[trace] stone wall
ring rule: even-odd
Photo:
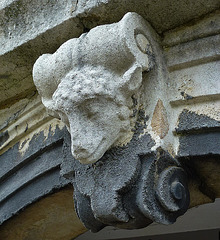
[[[159,4],[152,1],[115,0],[103,1],[36,1],[20,0],[16,1],[1,1],[0,6],[0,154],[0,222],[3,223],[0,229],[9,239],[15,239],[11,234],[10,222],[22,215],[21,210],[25,213],[29,206],[35,206],[42,198],[46,200],[52,194],[60,193],[60,198],[71,198],[70,194],[62,194],[72,181],[73,170],[71,163],[66,162],[62,147],[66,144],[64,135],[68,135],[65,125],[60,121],[48,115],[34,84],[32,74],[33,65],[40,55],[47,53],[53,54],[66,40],[79,38],[83,33],[87,33],[96,26],[118,22],[128,12],[135,12],[145,19],[155,32],[162,60],[157,62],[152,72],[142,72],[142,86],[139,90],[141,103],[145,111],[144,133],[148,133],[155,145],[150,151],[155,151],[159,148],[163,148],[169,155],[178,160],[189,178],[190,207],[214,201],[220,194],[219,163],[220,139],[219,135],[220,117],[219,40],[220,18],[219,11],[220,3],[216,0],[205,1],[199,0],[191,1],[189,5],[184,1],[164,1]],[[74,229],[70,228],[73,237],[84,231],[81,225],[76,224],[76,234]],[[132,137],[127,135],[120,144],[112,145],[117,147],[130,142]],[[25,239],[22,233],[17,239]],[[68,221],[64,214],[63,223]],[[60,166],[63,161],[62,170],[60,176]],[[101,43],[105,44],[106,39],[101,39]],[[77,219],[72,210],[72,217]],[[54,218],[51,222],[56,226]],[[157,72],[158,67],[163,70]],[[100,52],[97,46],[97,55]],[[45,237],[42,232],[41,239]],[[33,210],[32,215],[38,210]],[[26,229],[21,231],[28,233]]]

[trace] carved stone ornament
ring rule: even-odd
[[[148,118],[145,109],[146,104],[142,99],[143,87],[143,73],[149,73],[156,69],[161,73],[154,74],[155,79],[163,75],[163,65],[157,37],[154,31],[142,17],[135,13],[127,13],[119,22],[108,25],[98,26],[77,38],[67,41],[53,54],[44,54],[36,61],[33,71],[34,82],[45,106],[50,114],[62,120],[67,126],[70,136],[66,136],[64,147],[64,161],[61,167],[61,174],[72,181],[74,188],[74,195],[75,207],[79,217],[87,228],[95,232],[107,225],[111,225],[129,229],[145,227],[153,221],[160,223],[169,224],[175,222],[176,218],[184,213],[189,205],[189,194],[187,184],[187,177],[179,162],[160,147],[152,148],[157,144],[145,130]],[[163,134],[163,138],[168,130]]]
[[[89,32],[81,35],[79,38],[72,39],[66,42],[53,54],[44,54],[37,60],[34,66],[33,73],[34,82],[42,98],[42,102],[48,110],[50,114],[61,119],[66,124],[71,136],[71,146],[73,157],[83,163],[93,163],[100,159],[111,146],[126,138],[128,130],[131,129],[136,117],[133,113],[133,105],[132,96],[137,95],[142,82],[142,71],[150,71],[154,64],[151,46],[147,38],[144,34],[146,26],[141,22],[144,21],[135,14],[130,13],[125,15],[125,17],[118,23],[96,27]]]

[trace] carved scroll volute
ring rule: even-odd
[[[91,30],[86,35],[82,35],[79,39],[81,39],[78,51],[78,55],[74,56],[80,61],[82,65],[101,66],[105,67],[109,70],[117,73],[122,74],[129,70],[133,64],[139,65],[142,69],[142,71],[149,71],[152,67],[154,63],[151,59],[152,50],[147,35],[150,34],[146,30],[146,23],[141,17],[134,13],[129,13],[124,16],[120,22],[109,25],[99,26]]]
[[[46,54],[41,56],[36,62],[34,66],[33,73],[34,82],[42,98],[42,101],[50,114],[61,119],[66,125],[71,135],[72,146],[71,148],[73,156],[82,163],[93,163],[100,159],[107,150],[118,141],[127,138],[127,132],[131,130],[137,116],[133,114],[133,107],[132,96],[137,95],[139,89],[142,83],[142,72],[151,70],[154,65],[154,59],[152,47],[154,39],[148,25],[144,19],[135,13],[128,13],[117,23],[97,27],[75,39],[72,39],[63,44],[54,54]]]

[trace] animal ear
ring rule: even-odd
[[[46,107],[50,105],[50,101],[52,98],[53,94],[56,90],[63,77],[71,70],[72,64],[72,49],[76,44],[77,39],[71,39],[59,47],[56,52],[52,54],[44,54],[38,58],[33,67],[33,79],[35,86],[36,86],[40,96],[44,99],[45,105]]]
[[[124,73],[123,77],[124,87],[129,91],[133,91],[137,89],[141,86],[142,80],[142,67],[140,65],[136,64],[135,64]]]
[[[52,96],[57,87],[57,85],[54,79],[54,71],[52,61],[51,61],[53,57],[52,54],[45,54],[41,56],[40,56],[35,63],[33,69],[33,80],[36,87],[41,97],[48,99],[52,98]]]

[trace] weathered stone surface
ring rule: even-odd
[[[32,68],[33,64],[40,55],[44,53],[53,53],[59,46],[70,38],[77,37],[82,33],[98,25],[103,24],[117,22],[129,11],[138,13],[151,23],[154,28],[158,33],[162,33],[166,31],[199,18],[214,11],[220,7],[219,0],[195,0],[188,5],[185,0],[173,1],[169,0],[165,2],[158,3],[148,0],[121,0],[110,0],[106,1],[94,0],[87,1],[81,0],[56,1],[14,0],[0,2],[0,44],[2,47],[0,50],[0,74],[1,80],[0,91],[1,95],[0,104],[0,108],[6,107],[10,106],[18,100],[26,97],[34,92],[35,90],[31,75]],[[218,29],[217,21],[215,20],[214,24],[210,23],[204,32],[202,29],[204,35],[208,28],[214,32]],[[197,30],[193,31],[194,35]]]
[[[207,156],[212,155],[216,156],[220,155],[220,121],[214,119],[203,114],[197,114],[194,112],[189,111],[185,109],[179,116],[178,126],[175,133],[180,134],[180,143],[178,155],[181,157],[186,156],[191,156],[189,157],[198,156]]]
[[[50,193],[67,185],[69,182],[66,178],[61,178],[59,173],[60,171],[59,166],[62,161],[62,148],[64,129],[60,130],[58,126],[55,132],[50,131],[46,139],[43,132],[35,135],[29,143],[29,148],[23,153],[19,152],[20,148],[19,143],[16,144],[10,149],[0,156],[1,167],[0,170],[0,179],[1,183],[0,188],[0,224],[1,224],[30,204],[37,201],[37,200]]]
[[[152,36],[150,26],[138,15],[134,13],[127,13],[120,22],[110,25],[99,26],[77,39],[72,39],[62,45],[53,55],[47,54],[41,56],[36,62],[33,69],[33,75],[35,84],[42,98],[43,103],[52,115],[61,118],[70,131],[72,144],[72,153],[74,157],[82,163],[90,163],[98,161],[108,149],[119,142],[125,143],[137,117],[135,113],[140,105],[139,96],[139,92],[142,82],[142,72],[145,71],[149,72],[155,64],[154,55],[151,45],[155,41]],[[137,102],[135,107],[132,98],[137,98]]]
[[[168,152],[184,161],[184,157],[197,157],[199,152],[204,156],[210,154],[210,148],[214,149],[211,154],[218,154],[216,145],[211,146],[213,140],[201,140],[201,134],[182,136],[175,140],[172,132],[178,121],[178,115],[183,107],[173,111],[173,106],[184,105],[184,101],[193,101],[196,96],[191,96],[187,90],[191,87],[182,81],[178,91],[182,102],[172,101],[172,95],[167,95],[169,87],[176,88],[175,83],[170,82],[176,72],[196,66],[207,59],[212,62],[216,60],[219,53],[209,46],[208,42],[215,42],[218,37],[209,37],[172,47],[166,51],[164,58],[160,45],[160,40],[148,24],[135,14],[127,14],[119,23],[97,27],[77,39],[70,40],[61,46],[54,55],[43,55],[36,63],[34,70],[35,83],[42,97],[44,104],[55,117],[60,117],[68,127],[71,135],[71,147],[74,158],[84,163],[98,162],[87,166],[82,165],[68,155],[69,142],[65,148],[65,160],[62,166],[61,173],[73,182],[75,190],[75,202],[77,213],[87,228],[97,231],[106,225],[112,225],[123,228],[139,228],[147,225],[152,221],[168,224],[174,222],[178,216],[185,212],[189,204],[187,177],[178,161],[166,152]],[[120,121],[112,119],[112,114],[118,112],[111,102],[128,107],[130,114],[126,114],[130,124],[126,125],[124,135],[120,135],[121,131],[117,131]],[[108,143],[102,150],[100,155],[91,156],[89,149],[95,149],[95,143],[100,136],[105,136],[98,141]],[[188,53],[193,46],[199,47],[206,45],[208,53],[200,52],[192,56]],[[142,116],[149,115],[148,120],[143,122],[136,122],[138,115],[142,112]],[[193,124],[187,123],[194,129],[200,128],[200,122],[194,119]],[[124,21],[128,27],[131,23],[132,32],[124,32]],[[129,81],[123,85],[120,81],[127,73]],[[112,33],[110,37],[105,37],[105,29]],[[204,201],[210,201],[209,195],[203,197]],[[190,187],[200,185],[196,180]],[[150,148],[146,148],[148,142],[153,143]],[[139,64],[139,74],[137,71],[135,63]],[[112,134],[112,129],[117,130],[116,134]],[[122,37],[128,35],[124,43]],[[207,117],[202,117],[203,125]],[[53,65],[49,67],[49,58]],[[96,52],[97,45],[101,52]],[[111,125],[107,120],[106,116],[110,119]],[[114,85],[113,91],[109,84]],[[130,130],[136,133],[130,135]],[[212,87],[209,92],[216,90]],[[136,16],[134,21],[131,16]],[[116,140],[111,143],[111,138]],[[138,53],[142,53],[140,59]],[[100,81],[100,75],[104,77]],[[43,88],[48,84],[49,88]],[[108,95],[108,101],[104,101]],[[195,144],[201,144],[196,148]],[[142,131],[138,130],[141,125]],[[120,140],[116,139],[117,134]],[[197,90],[197,94],[201,92]],[[97,126],[101,127],[101,131]]]
[[[155,107],[152,119],[152,124],[151,122],[152,129],[161,139],[165,137],[168,132],[169,128],[169,124],[168,122],[166,110],[164,106],[162,101],[159,99]]]
[[[178,127],[176,128],[176,132],[179,133],[199,132],[203,132],[208,131],[212,129],[214,131],[218,131],[220,128],[220,121],[217,120],[207,116],[203,114],[197,114],[188,110],[184,109],[179,116]]]
[[[98,162],[92,165],[95,169],[89,170],[74,161],[71,155],[63,163],[61,173],[75,183],[76,189],[75,193],[78,209],[87,209],[87,211],[79,210],[80,216],[89,228],[96,230],[118,217],[133,216],[135,220],[129,219],[129,223],[114,222],[109,224],[131,228],[145,226],[153,220],[161,222],[164,212],[161,208],[168,212],[178,207],[173,199],[180,199],[182,184],[169,182],[169,177],[173,180],[172,173],[176,173],[181,179],[184,175],[175,160],[166,160],[178,158],[189,177],[190,206],[195,206],[209,202],[220,196],[219,189],[219,122],[220,118],[219,89],[219,11],[215,11],[220,5],[218,0],[199,0],[189,3],[183,0],[158,2],[145,0],[117,1],[113,0],[103,1],[64,1],[54,1],[46,2],[21,0],[0,2],[0,42],[2,47],[0,51],[0,133],[2,142],[0,153],[4,156],[1,181],[3,193],[0,197],[6,203],[1,210],[9,218],[21,208],[26,207],[40,198],[63,186],[63,179],[60,179],[59,170],[60,161],[55,156],[60,156],[61,142],[49,145],[45,139],[52,140],[53,136],[47,133],[48,124],[51,120],[40,103],[28,104],[35,101],[36,91],[32,81],[31,71],[34,63],[41,54],[54,53],[59,46],[69,39],[76,37],[89,35],[88,30],[98,25],[118,22],[129,10],[139,14],[153,26],[154,30],[149,27],[149,36],[143,38],[143,32],[136,35],[135,43],[141,53],[148,53],[148,58],[153,53],[154,67],[149,71],[139,71],[133,85],[138,84],[142,85],[130,99],[131,112],[130,119],[130,126],[126,128],[124,136],[116,141],[102,158],[109,159],[101,166]],[[108,179],[117,189],[121,187],[120,181],[114,182],[111,177],[120,178],[111,168],[111,160],[117,173],[117,163],[106,156],[115,149],[121,174],[127,168],[131,178],[131,170],[124,159],[126,168],[122,168],[120,150],[121,148],[133,153],[130,149],[136,117],[141,108],[148,117],[138,141],[152,139],[145,150],[149,152],[146,158],[139,157],[140,167],[131,165],[132,169],[138,176],[134,177],[139,184],[133,184],[133,178],[127,182],[131,184],[115,193],[107,184]],[[118,77],[124,62],[115,52],[117,48],[107,53],[105,48],[96,47],[104,55],[99,59],[96,49],[90,49],[93,55],[80,54],[79,66],[85,61],[91,65],[90,59],[97,59],[91,63],[98,66],[101,59],[114,57],[119,60],[106,65],[102,62],[104,67],[98,69],[104,78],[110,79],[113,71]],[[99,200],[109,188],[109,192],[102,198],[111,203],[104,213],[100,213],[104,203],[100,206],[93,197],[93,206],[90,202],[92,195],[84,197],[82,188],[91,183]],[[166,151],[165,163],[172,163],[168,170],[164,170],[154,186],[152,181],[154,173],[165,167],[155,154],[162,148]],[[34,134],[43,131],[42,140],[39,145],[43,152],[41,157],[35,160],[35,153]],[[155,107],[160,98],[163,103],[163,107],[166,111],[167,120],[156,113],[159,124],[155,129]],[[93,102],[92,114],[107,107],[112,108],[108,116],[116,111],[108,101],[101,104]],[[99,182],[80,180],[80,173],[75,174],[75,166],[79,166],[84,178],[90,170],[94,175],[88,174],[90,180],[98,178]],[[95,46],[104,46],[102,39],[96,36],[93,40]],[[34,230],[27,233],[28,238],[37,239],[37,234]],[[100,184],[105,176],[100,169],[108,170],[103,185],[107,189],[102,189]],[[84,117],[83,112],[89,112],[85,104],[80,110],[80,116]],[[175,214],[166,214],[168,221],[176,218]],[[111,46],[112,35],[104,40]],[[146,192],[150,193],[150,197],[141,202]],[[39,238],[49,237],[41,232]],[[86,40],[82,47],[88,50]],[[82,72],[78,69],[77,73],[81,78]],[[97,220],[91,205],[97,212]],[[139,212],[138,208],[142,209],[144,218]],[[68,59],[62,58],[64,66]],[[93,114],[88,117],[95,122]],[[114,126],[115,120],[107,126]],[[85,136],[87,132],[80,128]],[[18,149],[9,149],[15,145]],[[160,33],[161,40],[155,33]],[[92,76],[97,80],[97,73]],[[103,117],[99,111],[98,118]],[[138,192],[141,186],[144,191]],[[122,95],[116,93],[116,98]],[[104,25],[97,28],[104,29]],[[90,33],[98,30],[92,29]],[[24,158],[16,156],[21,154]],[[96,88],[96,84],[90,86]],[[27,170],[31,173],[26,175]],[[90,71],[90,68],[83,68]],[[133,208],[136,203],[137,208]]]
[[[160,33],[174,28],[182,25],[191,21],[196,18],[198,19],[200,17],[219,9],[220,3],[216,0],[209,0],[207,1],[203,0],[198,1],[194,0],[190,2],[191,3],[181,0],[177,2],[170,0],[163,2],[158,2],[147,0],[83,0],[79,0],[76,12],[77,16],[81,19],[85,26],[88,28],[94,27],[94,25],[107,23],[111,22],[115,22],[120,20],[119,16],[123,16],[127,12],[135,12],[142,16],[151,23],[155,30]]]
[[[179,163],[168,154],[167,154],[160,148],[156,153],[151,151],[152,146],[155,144],[148,134],[143,135],[146,122],[143,118],[139,118],[136,127],[135,133],[130,143],[123,147],[117,147],[107,151],[103,157],[96,163],[87,165],[82,165],[70,155],[70,141],[69,136],[65,139],[63,168],[65,169],[62,173],[73,182],[74,188],[74,198],[76,210],[79,217],[87,228],[95,232],[107,225],[111,225],[128,229],[141,228],[147,226],[153,221],[165,224],[169,224],[175,222],[177,217],[181,215],[187,210],[189,203],[189,195],[187,187],[187,177]],[[69,173],[66,165],[70,165],[69,164],[72,158],[72,166]]]
[[[73,207],[72,194],[73,190],[72,186],[69,185],[56,192],[45,197],[34,204],[31,205],[27,208],[9,221],[0,226],[0,235],[2,240],[22,240],[26,239],[33,240],[40,240],[44,239],[51,240],[66,240],[73,239],[87,230],[85,228],[77,217]]]
[[[7,129],[6,131],[1,133],[0,136],[0,148],[4,143],[4,142],[8,140],[9,139],[9,135]]]
[[[0,109],[8,107],[20,100],[33,94],[36,90],[33,83],[32,76],[32,72],[33,64],[39,56],[45,52],[53,52],[64,42],[73,37],[78,37],[83,31],[83,27],[77,19],[72,16],[77,1],[65,1],[65,3],[58,1],[36,1],[18,0],[1,3],[0,8],[0,80],[1,78],[0,91],[1,95],[0,102]]]

